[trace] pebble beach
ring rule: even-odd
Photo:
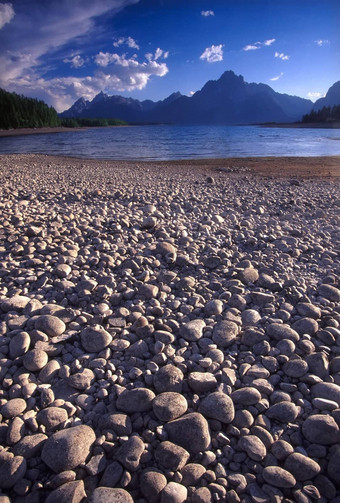
[[[339,202],[340,158],[265,158],[159,162],[149,163],[89,160],[28,154],[0,155],[0,503],[280,503],[340,503],[340,365]]]

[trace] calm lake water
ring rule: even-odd
[[[158,160],[263,156],[319,156],[340,155],[340,131],[335,129],[301,129],[267,128],[252,126],[176,126],[161,125],[157,126],[145,126],[102,128],[92,128],[82,131],[73,131],[62,133],[42,134],[0,138],[0,153],[35,153],[70,156],[84,158],[135,160]]]

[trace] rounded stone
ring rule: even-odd
[[[271,452],[278,461],[282,461],[288,457],[286,456],[288,456],[294,452],[294,450],[290,443],[284,440],[280,439],[279,439],[272,444],[271,448]]]
[[[294,422],[297,417],[299,413],[299,410],[296,405],[292,403],[287,401],[283,401],[273,405],[266,411],[266,415],[270,418],[285,423]]]
[[[1,310],[6,313],[12,311],[20,312],[24,310],[24,309],[31,300],[29,297],[20,295],[15,295],[9,299],[2,301],[1,306]]]
[[[134,503],[132,496],[124,489],[119,488],[103,487],[97,487],[93,492],[89,500],[89,503]]]
[[[212,391],[216,388],[217,384],[217,380],[213,374],[209,372],[191,372],[188,377],[188,383],[191,389],[198,393],[204,393],[208,391]]]
[[[84,484],[83,480],[76,480],[65,483],[50,493],[44,503],[80,503],[86,496]]]
[[[167,470],[176,471],[181,470],[185,465],[189,459],[190,455],[184,448],[171,442],[167,441],[164,441],[159,444],[154,452],[155,459],[159,465]]]
[[[42,350],[36,349],[35,349],[28,351],[24,356],[23,360],[23,364],[26,369],[33,372],[38,371],[45,367],[45,366],[48,362],[48,356],[46,352]]]
[[[173,365],[171,363],[160,368],[154,375],[153,382],[155,388],[158,393],[167,392],[181,392],[182,388],[182,384],[184,377],[182,371]]]
[[[262,470],[262,475],[266,483],[278,488],[293,488],[296,484],[296,480],[293,475],[284,469],[278,466],[267,466]]]
[[[37,419],[38,423],[44,425],[47,431],[52,431],[58,429],[66,420],[67,422],[68,416],[66,410],[60,407],[49,407],[40,411],[37,415]]]
[[[207,450],[209,448],[211,440],[208,423],[202,414],[194,412],[185,415],[175,420],[166,423],[164,427],[168,435],[170,441],[183,447],[190,453],[196,453]]]
[[[238,333],[238,326],[233,321],[223,320],[215,324],[212,335],[212,339],[217,346],[224,348],[229,347],[235,340]]]
[[[286,362],[283,366],[283,372],[290,377],[297,378],[299,378],[306,374],[308,370],[308,365],[306,361],[301,359],[293,359]]]
[[[230,394],[231,398],[235,405],[254,405],[258,403],[261,399],[261,393],[256,388],[252,387],[245,387],[237,390],[236,390]]]
[[[327,473],[329,477],[338,488],[340,488],[340,480],[339,476],[340,470],[340,446],[336,446],[336,447],[332,452],[329,458],[329,460],[327,468]]]
[[[317,331],[319,327],[317,322],[316,320],[312,318],[305,317],[299,319],[293,323],[292,328],[293,329],[301,335],[305,334],[314,335]]]
[[[94,353],[99,352],[105,349],[112,341],[112,336],[104,329],[98,325],[96,326],[89,326],[82,330],[81,335],[81,343],[84,349],[90,353]]]
[[[309,442],[317,444],[326,445],[331,445],[337,443],[339,440],[339,428],[333,417],[328,415],[316,414],[307,418],[302,425],[302,432],[304,436]]]
[[[26,332],[20,332],[12,337],[9,344],[9,353],[11,358],[14,359],[17,357],[24,355],[28,350],[31,342],[29,334]]]
[[[272,323],[267,326],[266,331],[269,336],[275,340],[279,341],[283,339],[288,339],[293,341],[294,342],[298,342],[300,338],[299,334],[288,325],[286,324]]]
[[[258,437],[254,435],[247,435],[240,438],[238,443],[238,447],[242,450],[246,452],[249,457],[250,458],[255,461],[261,461],[265,458],[266,454],[266,448],[262,441]]]
[[[161,498],[160,503],[184,503],[187,499],[187,488],[181,484],[174,482],[169,482],[163,490],[161,494]]]
[[[334,383],[321,382],[316,384],[311,387],[311,392],[314,397],[319,398],[323,398],[329,400],[334,401],[340,406],[340,386]]]
[[[190,342],[194,342],[199,340],[203,335],[203,330],[206,325],[203,319],[197,319],[196,320],[192,320],[185,324],[181,326],[180,331],[180,335],[186,340]]]
[[[223,309],[223,303],[221,300],[217,299],[213,299],[206,304],[204,308],[204,311],[207,316],[212,316],[217,315],[222,313]]]
[[[138,412],[144,412],[148,411],[152,409],[152,403],[156,395],[150,390],[146,388],[136,388],[131,390],[124,390],[118,397],[116,403],[117,409],[127,413],[132,414]]]
[[[2,406],[1,410],[1,414],[2,414],[4,418],[10,419],[20,415],[21,414],[26,410],[27,405],[24,399],[20,398],[15,398],[10,400]]]
[[[66,470],[71,470],[84,463],[90,452],[92,446],[96,439],[94,431],[88,425],[80,425],[59,431],[53,434],[45,443],[42,450],[41,457],[44,463],[55,472],[59,473]]]
[[[312,459],[300,453],[295,452],[289,455],[286,459],[284,463],[284,468],[294,476],[296,480],[301,481],[312,480],[315,476],[319,474],[321,470],[319,464]]]
[[[142,474],[139,481],[142,494],[145,496],[150,503],[157,503],[159,500],[161,492],[167,484],[167,480],[165,476],[161,471],[154,468],[147,468]]]
[[[68,384],[74,388],[80,390],[85,390],[91,386],[91,385],[95,380],[95,376],[94,372],[90,369],[86,368],[83,368],[78,372],[70,376],[67,380]]]
[[[20,480],[25,476],[27,466],[26,461],[22,456],[12,456],[12,455],[0,460],[0,489],[8,489],[12,487]]]
[[[321,284],[318,289],[318,291],[319,295],[331,301],[335,302],[339,302],[340,300],[340,290],[334,286],[333,286],[329,284]]]
[[[199,412],[204,416],[208,418],[215,419],[225,424],[229,424],[233,421],[235,414],[234,405],[232,400],[229,396],[224,393],[220,392],[215,392],[210,394],[202,400],[199,406]]]
[[[206,471],[205,466],[204,468],[201,464],[195,463],[188,463],[181,471],[182,479],[181,483],[187,487],[190,486],[195,486],[200,480],[203,476]]]
[[[66,330],[66,326],[64,322],[56,316],[50,315],[41,315],[36,318],[35,324],[35,329],[43,332],[50,337],[55,337],[63,334]]]
[[[137,435],[133,435],[125,442],[121,446],[116,455],[117,461],[121,463],[127,470],[134,472],[139,468],[140,462],[140,458],[145,448],[143,440]]]
[[[188,405],[186,398],[182,395],[178,393],[174,392],[165,392],[156,396],[153,402],[153,411],[157,418],[161,421],[165,422],[176,419],[181,416],[187,411]]]

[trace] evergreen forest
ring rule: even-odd
[[[303,116],[302,121],[304,123],[319,123],[340,121],[340,104],[332,107],[328,106],[321,109],[317,111],[313,111],[309,114]]]

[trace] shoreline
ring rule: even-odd
[[[70,128],[62,126],[58,127],[26,128],[10,129],[8,130],[0,129],[0,137],[8,137],[37,134],[50,134],[68,132],[77,132],[89,129],[89,127]],[[276,123],[244,124],[234,124],[239,127],[245,126],[255,126],[263,128],[281,128],[312,129],[340,129],[340,122],[336,122],[334,123]],[[102,126],[105,127],[132,127],[142,125],[149,125],[147,124],[126,124],[128,125],[114,126]],[[155,124],[160,126],[163,124]]]
[[[0,154],[0,160],[13,159],[26,160],[34,164],[54,163],[74,166],[77,170],[87,167],[95,169],[104,169],[108,167],[118,167],[124,169],[132,169],[139,173],[148,170],[158,173],[188,174],[202,174],[208,176],[229,176],[248,175],[281,178],[293,177],[302,178],[331,178],[335,180],[340,179],[340,156],[310,157],[261,157],[194,159],[189,159],[162,161],[116,160],[104,159],[90,159],[66,156],[60,156],[40,154]]]

